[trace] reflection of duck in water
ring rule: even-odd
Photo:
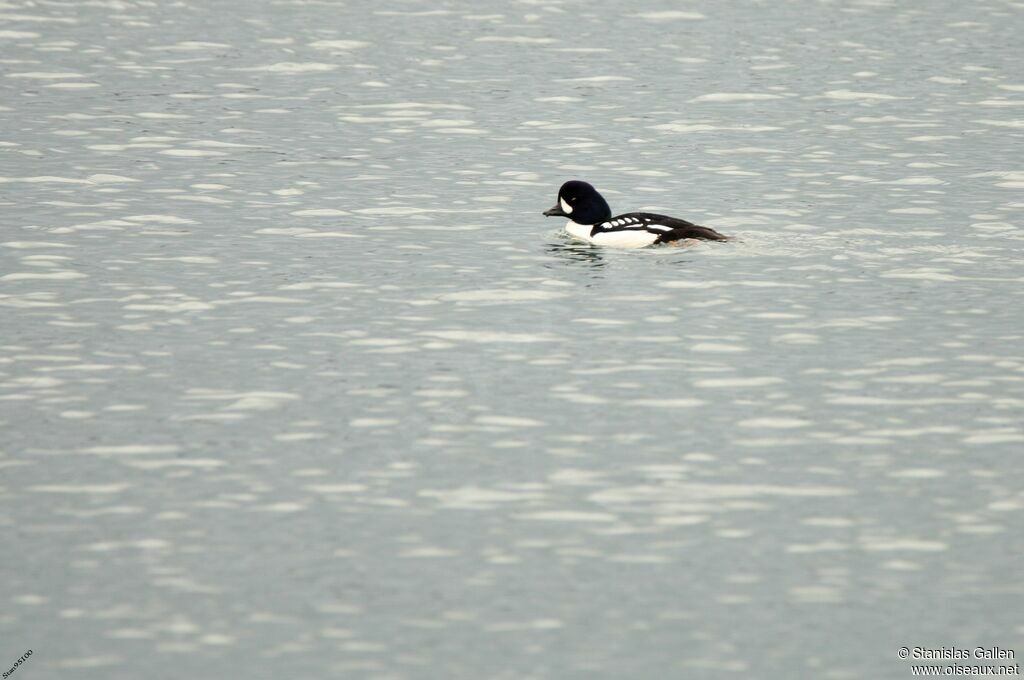
[[[551,243],[546,248],[548,253],[566,261],[596,269],[605,267],[608,264],[605,259],[601,254],[599,249],[589,247],[576,243]]]
[[[628,213],[613,217],[606,201],[596,189],[587,182],[572,180],[563,184],[559,191],[557,204],[542,214],[549,216],[560,216],[570,218],[565,230],[575,238],[598,245],[628,248],[637,248],[689,239],[724,241],[730,239],[710,228],[697,225],[681,219],[650,213]]]

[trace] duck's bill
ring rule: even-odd
[[[544,212],[543,215],[548,216],[554,216],[567,217],[568,215],[564,212],[559,204],[557,204]]]

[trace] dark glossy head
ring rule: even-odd
[[[554,207],[542,213],[546,216],[557,216],[566,217],[579,224],[596,224],[611,218],[611,211],[606,201],[593,186],[586,182],[577,180],[572,180],[563,184],[558,193],[558,201]]]

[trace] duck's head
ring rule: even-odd
[[[612,215],[609,205],[596,189],[589,183],[578,180],[571,180],[563,184],[558,193],[558,200],[555,206],[544,212],[544,216],[557,216],[566,217],[578,224],[595,224],[610,219]]]

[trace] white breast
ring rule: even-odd
[[[592,229],[592,225],[582,225],[570,220],[567,223],[565,229],[570,235],[578,239],[591,242],[590,235]]]

